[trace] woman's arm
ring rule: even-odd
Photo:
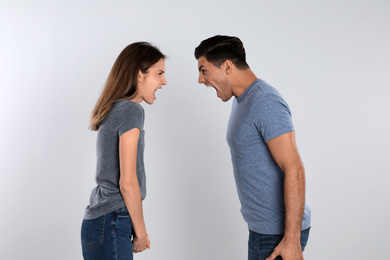
[[[120,136],[119,143],[120,178],[119,182],[120,190],[131,219],[135,233],[133,241],[133,253],[141,252],[150,247],[150,242],[147,234],[143,216],[141,193],[137,176],[136,168],[137,162],[137,154],[138,142],[140,134],[140,129],[136,128],[133,128]]]

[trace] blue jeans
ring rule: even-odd
[[[279,244],[283,237],[283,235],[266,235],[257,233],[250,230],[249,238],[248,243],[248,260],[265,260],[269,256],[270,256],[278,244]],[[303,252],[308,240],[310,228],[302,231],[300,241],[302,250]],[[279,260],[282,259],[279,255],[275,260]]]
[[[83,220],[82,224],[81,233],[82,250],[84,259],[103,260],[133,260],[133,247],[131,239],[134,232],[130,217],[126,207],[124,207],[97,218],[89,220]]]

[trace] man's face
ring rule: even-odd
[[[216,91],[218,96],[221,100],[225,102],[229,100],[233,95],[226,73],[223,69],[223,65],[219,68],[207,61],[207,59],[203,56],[198,59],[199,78],[198,82],[207,86],[208,87],[213,87]]]

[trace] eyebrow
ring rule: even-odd
[[[206,66],[202,65],[199,67],[199,71],[203,70],[201,69],[205,67]]]

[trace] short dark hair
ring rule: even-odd
[[[217,35],[204,40],[200,44],[195,50],[194,54],[196,59],[198,59],[203,56],[211,63],[219,68],[224,61],[229,60],[239,69],[245,69],[250,68],[246,61],[245,49],[242,42],[238,37],[230,36]]]

